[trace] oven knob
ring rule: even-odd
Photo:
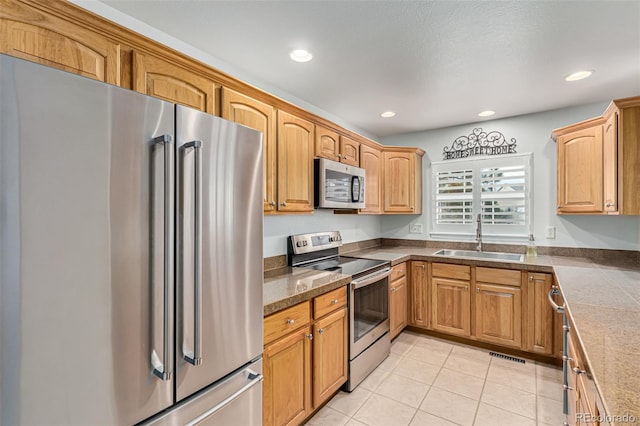
[[[303,242],[302,241],[298,241],[296,244],[297,247],[301,247],[303,246]]]
[[[329,242],[334,242],[335,241],[334,237],[329,237]]]
[[[308,244],[309,243],[305,240],[303,243],[304,246],[307,246]]]

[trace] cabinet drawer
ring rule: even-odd
[[[264,343],[265,345],[301,327],[310,323],[310,301],[304,302],[264,318]]]
[[[389,277],[389,281],[392,282],[406,275],[407,263],[405,262],[394,266]]]
[[[470,280],[471,275],[470,270],[470,266],[462,265],[458,265],[438,263],[433,263],[432,268],[432,276],[457,279],[464,280]]]
[[[347,302],[347,297],[346,286],[344,286],[314,298],[314,319],[317,319],[339,308],[346,306]]]
[[[521,272],[516,270],[511,270],[491,268],[481,267],[476,267],[476,282],[480,282],[500,284],[520,287],[521,283]]]

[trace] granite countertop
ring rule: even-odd
[[[264,316],[268,315],[284,309],[345,285],[351,281],[352,276],[333,272],[313,270],[313,269],[294,267],[286,267],[268,274],[265,278],[263,292]]]
[[[585,354],[587,367],[593,377],[608,414],[622,416],[628,414],[640,420],[640,376],[637,371],[640,360],[640,264],[636,262],[621,262],[597,260],[585,258],[546,255],[533,258],[525,258],[523,262],[447,257],[433,254],[441,247],[380,246],[344,253],[340,255],[390,261],[392,266],[410,260],[419,260],[554,273],[564,298],[565,307]],[[352,279],[349,275],[299,268],[288,267],[266,275],[264,291],[264,315],[270,314],[347,284]]]
[[[637,369],[640,364],[640,265],[627,263],[613,264],[609,261],[605,264],[585,259],[554,258],[554,271],[565,302],[565,308],[585,354],[587,367],[601,396],[607,414],[615,416],[633,415],[640,424],[640,376]]]

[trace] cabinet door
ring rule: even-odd
[[[382,213],[382,151],[366,145],[360,145],[360,165],[365,171],[365,208],[359,211],[363,213]]]
[[[278,211],[287,212],[313,212],[313,169],[314,125],[310,122],[297,117],[283,111],[278,111],[278,140],[277,146],[278,158]]]
[[[407,324],[407,281],[406,276],[395,281],[390,284],[389,307],[390,333],[390,338],[392,339],[402,332],[402,331]]]
[[[384,163],[384,211],[392,213],[413,213],[415,209],[415,154],[403,152],[386,151],[383,153]]]
[[[360,149],[360,143],[354,140],[344,136],[340,136],[340,161],[343,163],[355,166],[357,167],[360,166],[360,159],[359,155]]]
[[[216,114],[215,85],[213,81],[193,72],[155,57],[133,52],[133,90],[142,93],[212,114]]]
[[[603,146],[602,125],[595,125],[592,127],[577,131],[558,137],[557,143],[558,155],[558,213],[603,213]]]
[[[551,288],[553,280],[552,276],[548,274],[536,273],[528,273],[527,276],[527,313],[526,332],[527,340],[524,347],[528,351],[549,355],[553,355],[554,317],[554,312],[548,301],[548,293]]]
[[[520,348],[522,343],[522,311],[521,292],[520,288],[507,286],[482,283],[476,283],[475,310],[476,314],[475,329],[475,337],[484,341]]]
[[[298,425],[311,411],[311,331],[309,327],[305,327],[265,347],[263,355],[264,370],[263,399],[263,424],[272,426],[291,425]]]
[[[343,308],[319,320],[314,324],[313,356],[313,407],[315,408],[319,406],[345,383],[347,379],[348,342],[347,337],[347,309]]]
[[[222,88],[222,117],[228,120],[250,127],[263,133],[264,154],[263,175],[263,203],[265,212],[271,212],[276,210],[276,181],[277,177],[276,162],[276,113],[273,107],[227,88]]]
[[[469,282],[442,278],[433,277],[432,280],[432,326],[434,330],[466,337],[470,337],[470,305]]]
[[[617,188],[618,167],[617,156],[618,130],[618,115],[616,111],[608,118],[603,127],[603,182],[604,212],[614,212],[618,211]]]
[[[337,133],[320,126],[316,125],[315,132],[315,156],[318,157],[330,159],[336,161],[340,161],[341,156],[339,154],[340,150],[339,137]]]
[[[29,10],[35,25],[14,20],[7,16],[0,19],[0,52],[20,58],[116,85],[120,84],[120,46],[90,31],[66,21],[47,15],[39,16],[40,12]],[[1,14],[10,14],[14,8],[7,7]]]
[[[410,278],[410,289],[409,324],[420,327],[426,328],[430,327],[429,321],[428,298],[428,263],[421,261],[411,261]]]

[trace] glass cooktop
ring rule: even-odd
[[[325,260],[320,262],[304,266],[306,267],[318,270],[331,271],[351,275],[354,277],[360,276],[379,268],[383,266],[388,266],[389,262],[384,260],[364,259],[339,256],[341,257]]]

